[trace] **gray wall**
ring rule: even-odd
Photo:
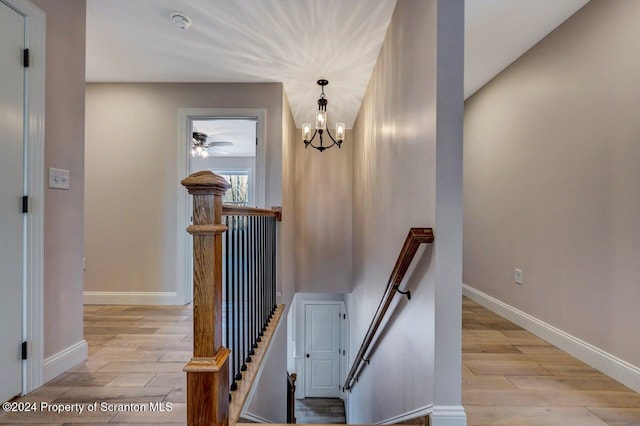
[[[320,152],[310,147],[305,149],[300,130],[297,130],[295,142],[295,234],[296,290],[301,292],[347,293],[352,291],[351,262],[352,233],[353,155],[353,132],[348,130],[341,148],[334,147],[328,150]]]
[[[130,292],[176,292],[176,257],[177,201],[178,191],[186,190],[178,183],[184,177],[177,174],[178,108],[265,108],[267,112],[266,206],[280,205],[282,200],[282,83],[141,83],[123,84],[87,83],[86,138],[86,210],[85,241],[88,266],[85,277],[85,291]]]
[[[286,423],[287,407],[287,376],[286,367],[287,359],[286,355],[287,341],[287,336],[286,317],[283,315],[275,331],[270,344],[269,352],[261,365],[262,369],[259,379],[254,383],[255,391],[254,397],[246,403],[247,413],[273,423]]]
[[[85,0],[33,0],[34,4],[46,13],[46,81],[45,128],[45,168],[52,167],[70,170],[70,191],[45,189],[44,240],[44,358],[50,357],[83,340],[83,274],[82,270],[84,205],[84,123],[85,95]]]
[[[283,320],[286,320],[286,315],[295,293],[295,273],[296,269],[295,256],[295,222],[296,218],[295,209],[296,186],[295,179],[295,157],[296,127],[286,94],[283,87],[282,97],[283,101],[282,114],[282,166],[282,202],[283,216],[280,225],[280,249],[278,256],[280,261],[279,270],[282,296],[281,302],[287,305]]]
[[[385,328],[366,367],[349,397],[349,423],[397,422],[397,417],[412,412],[427,413],[431,404],[460,407],[460,327],[460,309],[462,246],[462,76],[463,2],[457,1],[399,0],[354,127],[353,208],[353,293],[346,297],[351,323],[350,355],[353,360],[371,320],[410,227],[435,227],[436,242],[419,255],[416,268],[403,286],[411,289],[414,298],[408,303],[402,298]],[[460,411],[456,420],[448,424],[464,424],[464,413]]]
[[[471,286],[635,365],[640,367],[640,341],[637,337],[637,326],[640,322],[639,300],[640,254],[640,166],[640,87],[638,83],[640,64],[640,2],[633,0],[593,0],[581,10],[466,102],[464,156],[464,282]],[[524,286],[514,285],[514,267],[523,269]]]
[[[295,221],[294,206],[295,193],[294,172],[294,154],[296,130],[286,93],[282,90],[282,155],[283,159],[282,180],[282,197],[283,219],[279,226],[280,243],[278,256],[281,287],[280,303],[285,303],[285,309],[270,345],[270,350],[263,362],[264,366],[260,375],[254,384],[255,391],[251,398],[246,404],[248,413],[274,423],[286,423],[287,385],[287,364],[288,326],[287,319],[293,303],[295,288],[294,289],[295,260],[294,256],[295,232],[294,225]]]

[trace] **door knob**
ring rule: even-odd
[[[307,353],[306,356],[308,358],[311,356]]]

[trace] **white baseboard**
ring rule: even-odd
[[[431,403],[430,405],[419,408],[397,416],[392,417],[376,424],[400,424],[406,421],[414,419],[420,417],[426,416],[431,414],[433,409],[433,405]]]
[[[467,417],[463,406],[437,406],[433,406],[432,412],[430,418],[430,426],[467,426]]]
[[[463,284],[463,294],[483,306],[500,315],[573,356],[585,363],[607,375],[635,391],[640,392],[640,368],[629,363],[605,351],[536,318],[482,292]]]
[[[84,291],[84,304],[111,305],[182,305],[184,301],[178,300],[177,292],[111,292],[89,291]]]
[[[86,360],[88,356],[88,343],[83,339],[52,356],[45,359],[43,365],[43,383],[46,383],[75,366]]]

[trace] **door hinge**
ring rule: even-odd
[[[24,49],[23,52],[23,65],[25,68],[29,68],[30,64],[30,58],[29,49]]]
[[[21,346],[21,358],[22,360],[26,360],[28,356],[27,355],[27,343],[28,342],[24,341]]]
[[[29,211],[29,197],[26,195],[22,197],[22,213],[28,213]]]

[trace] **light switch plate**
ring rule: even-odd
[[[61,189],[68,190],[70,187],[69,174],[68,170],[53,168],[49,168],[49,182],[48,184],[49,188],[57,189]]]
[[[515,273],[514,280],[516,284],[522,285],[523,283],[523,273],[522,269],[515,269]]]

